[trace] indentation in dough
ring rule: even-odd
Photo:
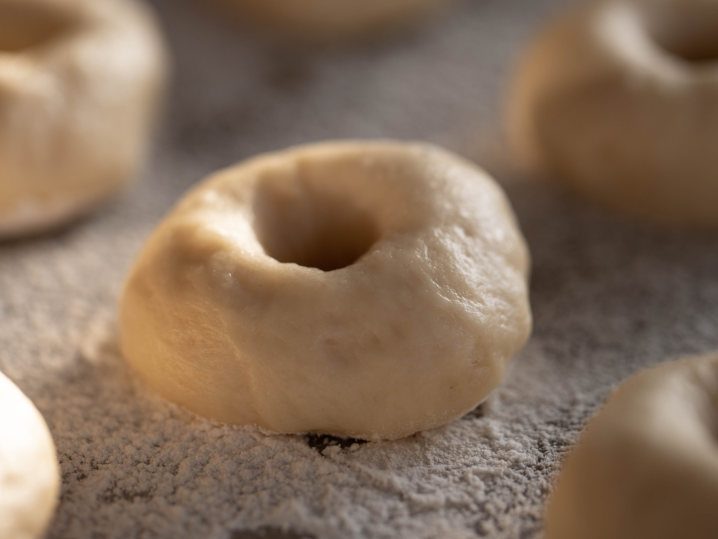
[[[0,4],[0,53],[5,52],[16,53],[49,42],[63,34],[71,27],[70,21],[59,13],[54,13],[46,9],[40,9],[36,6],[15,2]]]
[[[712,2],[680,2],[654,6],[655,11],[647,15],[648,22],[647,27],[648,34],[658,47],[667,53],[686,62],[700,64],[713,62],[718,63],[718,3]]]
[[[377,224],[372,215],[349,196],[297,175],[293,176],[280,175],[261,179],[258,185],[254,201],[254,226],[257,237],[267,254],[280,262],[297,264],[301,266],[317,268],[326,271],[341,269],[354,263],[367,252],[380,236]]]

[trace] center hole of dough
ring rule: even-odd
[[[669,54],[689,63],[701,64],[718,62],[718,5],[714,2],[676,2],[667,5],[661,10],[648,16],[649,32],[657,45]]]
[[[315,268],[325,271],[337,270],[351,265],[364,255],[379,238],[379,231],[374,218],[349,195],[333,192],[319,184],[300,180],[302,179],[269,179],[259,184],[254,202],[255,232],[266,253],[280,262]]]
[[[16,53],[47,42],[55,38],[68,28],[69,22],[58,14],[39,9],[36,5],[29,4],[17,0],[13,2],[0,4],[0,52]]]

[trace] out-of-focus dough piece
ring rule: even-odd
[[[43,536],[53,515],[59,494],[60,474],[54,444],[43,418],[31,402],[13,383],[0,373],[0,539],[37,539]]]
[[[0,238],[44,231],[87,212],[97,204],[120,191],[127,183],[144,159],[157,103],[166,75],[166,53],[153,17],[146,8],[133,0],[0,0]]]
[[[280,433],[318,432],[369,439],[397,438],[445,424],[475,407],[499,383],[507,366],[529,336],[531,318],[527,295],[528,252],[505,194],[489,176],[469,162],[434,146],[385,141],[324,143],[263,155],[215,174],[188,194],[160,225],[146,245],[129,276],[121,302],[120,331],[124,356],[155,391],[201,415],[230,423],[249,424]]]
[[[547,539],[673,539],[682,537],[694,539],[713,539],[718,536],[718,452],[715,429],[718,424],[718,353],[663,364],[639,373],[621,385],[591,422],[577,445],[568,457],[549,502],[546,519]]]
[[[608,0],[575,9],[558,18],[539,35],[522,60],[510,94],[508,128],[513,148],[528,168],[539,170],[571,190],[609,208],[652,221],[680,226],[718,228],[718,37],[718,0]]]
[[[277,35],[306,42],[321,43],[349,41],[386,33],[392,29],[405,27],[424,19],[444,6],[457,0],[306,0],[298,1],[276,0],[215,0],[227,10],[236,13],[244,22],[257,24],[272,31]]]

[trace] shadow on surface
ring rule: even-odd
[[[232,532],[230,539],[316,539],[312,535],[283,530],[279,528],[267,527],[254,531],[248,531],[240,530]]]

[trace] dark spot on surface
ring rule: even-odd
[[[483,402],[471,411],[464,415],[462,419],[477,419],[485,417],[485,407]]]
[[[541,529],[541,526],[537,519],[531,515],[526,515],[527,520],[533,520],[532,524],[533,524],[530,528],[522,530],[519,535],[519,539],[532,539],[538,536]]]
[[[149,500],[153,497],[153,489],[136,492],[130,492],[120,489],[119,490],[115,484],[114,488],[103,493],[99,497],[105,504],[111,504],[121,500],[129,502],[141,501],[145,502]]]
[[[329,435],[313,434],[306,435],[307,444],[321,454],[327,447],[338,446],[342,449],[348,448],[355,444],[363,444],[368,442],[365,440],[350,438],[341,438]]]
[[[281,51],[272,55],[268,63],[267,74],[267,81],[270,86],[282,92],[289,93],[294,93],[299,91],[306,86],[311,81],[312,75],[312,69],[311,64],[308,60],[306,55],[285,51]]]
[[[237,530],[232,532],[229,539],[316,539],[312,535],[301,532],[285,531],[279,528],[269,527],[265,527],[255,531],[245,530]]]

